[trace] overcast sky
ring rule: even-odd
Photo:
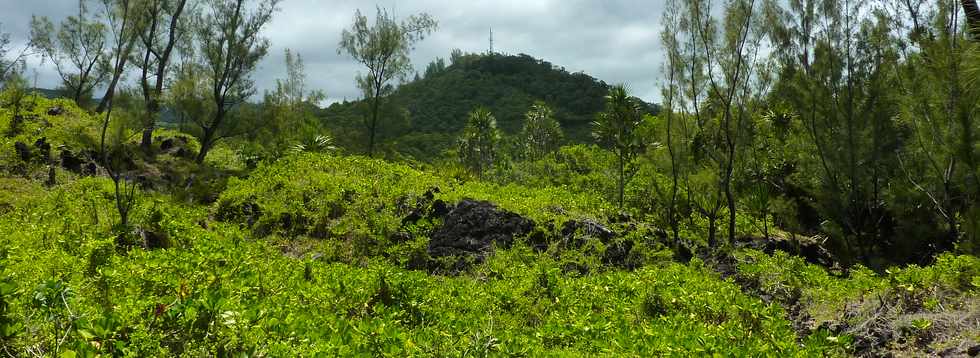
[[[421,73],[429,62],[438,57],[448,58],[452,48],[459,48],[465,52],[485,52],[489,46],[489,30],[493,28],[494,50],[511,54],[525,53],[563,67],[572,72],[582,71],[608,83],[626,83],[639,97],[652,102],[659,97],[656,89],[660,74],[661,55],[658,32],[663,2],[656,0],[392,0],[371,1],[351,0],[283,0],[279,11],[263,33],[271,40],[272,48],[254,76],[260,92],[273,86],[275,79],[285,76],[283,49],[288,48],[298,52],[305,58],[308,86],[326,91],[329,101],[359,98],[359,92],[354,85],[354,76],[361,68],[350,57],[336,53],[341,31],[350,25],[356,8],[373,19],[376,5],[388,8],[401,18],[421,12],[430,13],[439,23],[439,29],[419,44],[412,55],[413,66]],[[10,33],[14,44],[25,44],[29,31],[29,22],[32,14],[49,17],[56,22],[76,11],[77,0],[0,0],[0,31]],[[39,87],[56,87],[59,79],[50,64],[41,65],[35,60],[28,63],[31,68],[38,68]]]

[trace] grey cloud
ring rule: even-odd
[[[351,23],[355,8],[372,17],[376,6],[383,6],[401,17],[426,11],[439,21],[439,30],[418,44],[412,56],[413,65],[421,72],[427,63],[438,57],[447,58],[453,47],[468,52],[485,52],[489,46],[489,29],[493,27],[495,51],[506,53],[525,53],[563,67],[572,72],[582,71],[609,83],[627,83],[637,95],[649,101],[656,101],[661,59],[658,31],[663,2],[645,0],[445,0],[381,1],[341,0],[329,1],[307,0],[283,0],[281,8],[265,31],[272,44],[268,57],[263,60],[254,78],[261,92],[274,86],[275,79],[284,76],[283,49],[288,48],[301,54],[306,64],[309,87],[325,90],[329,101],[358,98],[360,94],[354,85],[354,76],[362,69],[352,59],[336,51],[341,31]],[[58,19],[70,15],[77,1],[73,0],[0,0],[2,30],[11,33],[14,43],[24,43],[27,37],[30,15],[35,14]],[[40,86],[57,86],[57,77],[48,63],[38,69]],[[40,64],[35,60],[28,64],[37,68]]]

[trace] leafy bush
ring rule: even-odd
[[[453,203],[466,198],[491,201],[503,208],[528,217],[538,222],[552,221],[561,224],[571,215],[602,214],[611,211],[602,201],[583,195],[574,195],[557,188],[535,189],[514,185],[503,186],[479,182],[457,183],[404,166],[358,157],[338,157],[320,154],[298,154],[259,168],[245,180],[231,179],[228,190],[221,195],[215,207],[216,218],[249,226],[258,236],[279,235],[292,237],[301,236],[324,238],[363,235],[382,241],[401,228],[401,218],[414,208],[423,194],[433,188],[437,188],[434,198]]]

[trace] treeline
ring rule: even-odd
[[[718,17],[707,0],[669,1],[663,19],[662,40],[666,53],[662,82],[663,112],[655,121],[657,145],[647,153],[667,179],[658,185],[659,218],[676,234],[687,216],[699,216],[708,222],[708,241],[717,244],[736,239],[736,213],[747,213],[794,232],[827,235],[829,244],[846,263],[890,260],[904,262],[928,259],[926,253],[955,249],[978,253],[978,193],[977,91],[975,70],[978,46],[963,10],[968,1],[907,2],[767,1],[727,1]]]
[[[162,110],[167,106],[186,122],[184,129],[195,134],[202,144],[196,161],[201,164],[219,139],[237,135],[240,121],[236,112],[255,91],[250,75],[267,52],[270,43],[261,34],[261,30],[271,19],[279,0],[245,1],[135,0],[78,1],[76,14],[55,22],[45,17],[31,17],[29,44],[14,61],[2,64],[5,87],[25,88],[23,57],[35,55],[53,64],[61,80],[59,91],[82,107],[104,115],[108,124],[115,103],[127,105],[123,122],[142,132],[140,144],[146,151],[152,146],[153,130],[159,125]],[[93,92],[105,88],[100,97]]]
[[[24,100],[30,86],[24,77],[26,57],[37,56],[53,65],[61,80],[59,93],[101,118],[100,136],[93,148],[75,148],[91,157],[114,182],[115,205],[120,217],[119,232],[128,233],[129,213],[135,205],[139,171],[134,165],[136,160],[152,160],[156,152],[154,131],[161,125],[163,116],[176,118],[182,131],[197,138],[193,161],[201,165],[219,142],[234,138],[255,138],[273,133],[262,145],[270,150],[283,151],[291,147],[323,144],[323,137],[316,135],[317,125],[306,116],[323,97],[320,92],[307,90],[304,85],[303,62],[299,54],[286,53],[287,74],[272,91],[267,91],[260,107],[246,102],[257,92],[251,77],[261,59],[267,54],[270,43],[261,33],[278,9],[279,0],[79,0],[74,15],[53,21],[45,17],[31,17],[29,43],[12,60],[0,63],[0,79],[6,92],[4,107],[14,109],[13,124],[26,120]],[[9,35],[0,36],[0,57],[11,51]],[[131,139],[135,136],[140,139],[134,147]]]

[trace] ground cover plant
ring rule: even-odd
[[[595,36],[659,36],[655,97],[645,85],[611,84],[546,60],[495,50],[474,53],[453,49],[418,72],[412,63],[430,42],[458,38],[456,24],[424,11],[354,9],[352,22],[337,30],[335,53],[366,71],[352,75],[357,99],[313,87],[345,66],[322,66],[323,57],[283,48],[270,37],[287,2],[279,0],[87,0],[74,3],[64,20],[32,15],[21,51],[10,48],[21,39],[0,26],[0,357],[544,356],[877,357],[980,356],[980,168],[977,129],[980,10],[975,1],[891,2],[669,0],[656,4],[656,18],[595,32]],[[596,45],[629,48],[638,42],[616,37]],[[274,52],[285,54],[284,66],[268,66]],[[285,76],[269,81],[269,67],[285,69]]]

